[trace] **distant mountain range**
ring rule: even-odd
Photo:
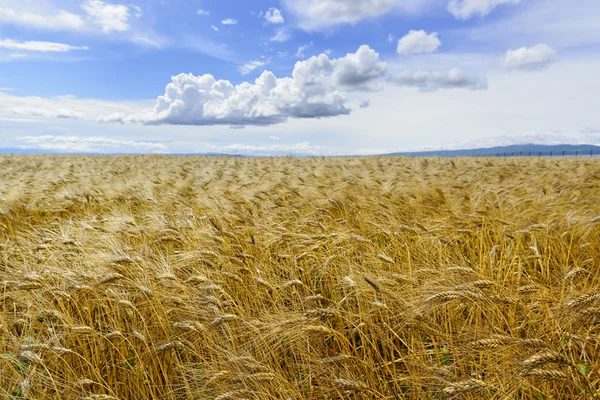
[[[519,145],[499,146],[495,147],[452,150],[415,151],[411,152],[398,152],[380,155],[389,156],[435,157],[459,157],[472,156],[479,157],[484,156],[499,157],[522,156],[579,156],[583,157],[596,156],[600,156],[600,146],[590,145],[572,145],[568,144],[554,145],[521,144]],[[100,155],[100,153],[69,153],[52,150],[36,149],[4,148],[0,148],[0,154],[71,154]],[[252,155],[215,153],[192,153],[188,154],[172,154],[178,156],[217,156],[240,157],[252,157]],[[310,157],[313,155],[307,154],[292,154],[297,157]],[[109,154],[112,155],[125,155],[131,153],[122,153],[120,154]]]
[[[554,145],[521,144],[517,145],[501,146],[486,148],[463,149],[457,150],[440,150],[412,152],[401,152],[386,154],[384,155],[393,156],[432,157],[438,156],[440,157],[489,156],[495,157],[514,156],[577,156],[600,156],[600,146],[588,145],[568,145],[570,144]]]

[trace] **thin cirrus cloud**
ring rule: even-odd
[[[503,58],[502,63],[504,68],[514,70],[534,71],[544,69],[554,62],[558,60],[557,51],[545,44],[538,44],[529,48],[524,47],[514,50],[508,50]]]
[[[88,50],[88,46],[74,46],[62,43],[38,41],[28,41],[20,42],[8,39],[0,40],[0,48],[12,50],[47,52],[67,52],[77,50]]]
[[[296,57],[303,58],[305,57],[304,51],[313,46],[313,42],[311,42],[305,45],[299,46],[296,53]]]
[[[73,136],[43,135],[37,136],[19,136],[16,140],[20,143],[22,148],[36,148],[63,151],[89,152],[106,150],[107,149],[132,148],[155,152],[168,152],[167,146],[161,143],[142,141],[116,139],[94,136],[87,137]]]
[[[130,30],[128,20],[130,16],[130,7],[122,4],[109,4],[99,0],[87,0],[80,5],[84,15],[75,14],[64,10],[56,10],[42,15],[34,12],[26,12],[20,11],[10,8],[0,8],[0,23],[10,24],[44,30],[59,31],[95,31],[99,29],[102,33],[123,32]],[[136,16],[142,16],[142,11],[139,6],[131,5],[131,8]]]
[[[391,82],[399,86],[416,88],[424,92],[430,92],[445,89],[467,89],[475,91],[480,90],[486,90],[488,86],[486,79],[473,74],[468,73],[456,68],[453,68],[448,71],[412,71],[406,70],[396,74],[391,78]]]
[[[39,108],[31,106],[18,106],[7,109],[8,111],[15,115],[24,116],[28,116],[48,118],[71,119],[79,119],[84,118],[84,114],[70,109],[57,107],[58,108]]]
[[[349,114],[351,110],[348,106],[350,91],[371,90],[375,81],[387,73],[387,64],[380,61],[379,54],[364,44],[356,52],[337,59],[330,59],[325,53],[296,63],[291,78],[277,78],[271,71],[265,71],[253,83],[245,82],[235,86],[227,80],[217,80],[211,75],[195,76],[191,74],[182,74],[172,77],[172,82],[167,85],[164,95],[160,96],[153,109],[133,115],[114,114],[100,117],[99,122],[138,122],[150,125],[170,124],[177,125],[220,125],[239,126],[252,125],[263,126],[281,123],[290,118],[315,118],[330,117]]]
[[[265,65],[266,63],[263,61],[255,60],[257,61],[252,61],[247,63],[240,67],[240,71],[242,75],[246,75],[249,74],[256,69]]]
[[[62,30],[77,31],[82,30],[85,24],[84,19],[79,15],[70,13],[63,10],[59,10],[51,14],[43,15],[27,12],[19,12],[10,8],[0,8],[0,23],[4,23],[30,27],[47,30]]]
[[[287,41],[292,38],[291,37],[291,33],[290,32],[287,28],[283,27],[276,30],[274,35],[270,38],[270,41],[278,43],[282,43]]]
[[[228,18],[223,20],[220,22],[224,25],[236,25],[238,23],[237,20],[230,18]]]
[[[408,34],[399,39],[397,46],[397,53],[401,55],[425,54],[434,52],[441,46],[441,42],[436,32],[428,33],[423,30],[410,30]]]
[[[456,18],[462,20],[467,20],[473,17],[483,17],[491,13],[496,7],[507,4],[517,4],[521,2],[521,0],[450,0],[446,9]]]

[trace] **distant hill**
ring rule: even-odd
[[[547,145],[525,144],[520,145],[498,146],[497,147],[453,150],[441,150],[413,152],[401,152],[386,154],[384,155],[390,156],[436,157],[434,156],[445,157],[478,156],[501,156],[499,157],[508,156],[562,156],[564,151],[564,156],[590,156],[590,154],[594,156],[600,156],[600,146],[588,145],[571,145],[567,144],[561,145]]]
[[[493,157],[528,156],[573,156],[589,157],[590,155],[600,157],[600,146],[590,145],[570,145],[568,144],[554,145],[522,144],[520,145],[501,146],[486,148],[465,149],[453,150],[440,150],[408,152],[398,152],[379,155],[386,156],[441,157],[489,156]],[[109,155],[113,156],[122,155],[133,155],[142,153],[71,153],[52,150],[36,149],[4,148],[0,148],[0,154],[40,154],[63,155]],[[269,155],[257,155],[214,153],[172,153],[173,156],[198,156],[221,157],[271,157],[282,156],[285,154]],[[293,154],[294,157],[314,157],[314,155],[306,154]]]

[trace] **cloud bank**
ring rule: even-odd
[[[217,80],[210,74],[195,76],[191,74],[182,74],[172,77],[172,82],[167,85],[164,95],[159,97],[154,108],[145,112],[132,115],[114,114],[100,117],[100,122],[138,122],[150,125],[170,124],[179,125],[226,125],[233,126],[256,125],[270,125],[284,122],[290,118],[315,118],[330,117],[349,114],[351,110],[348,106],[350,92],[361,90],[373,90],[375,81],[387,73],[387,64],[380,61],[379,54],[364,44],[356,52],[337,59],[330,59],[325,53],[296,63],[291,77],[277,78],[271,71],[265,71],[253,83],[245,82],[235,86],[228,80]]]
[[[457,68],[453,68],[446,72],[435,71],[431,72],[427,71],[418,71],[414,72],[406,70],[395,75],[391,78],[391,82],[399,86],[419,88],[422,91],[429,92],[444,89],[457,89],[462,88],[472,90],[485,90],[488,88],[487,79],[467,73]]]

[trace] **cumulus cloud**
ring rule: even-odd
[[[473,90],[486,90],[488,86],[486,79],[478,76],[469,74],[457,68],[454,68],[446,72],[435,71],[431,72],[427,71],[417,71],[415,72],[406,70],[397,74],[392,77],[391,81],[399,86],[412,87],[418,88],[422,91],[434,91],[442,89],[448,89],[463,88]]]
[[[235,86],[227,80],[217,80],[211,75],[195,76],[191,74],[182,74],[172,77],[172,82],[167,85],[164,95],[160,95],[154,108],[145,112],[132,115],[115,114],[101,117],[101,122],[139,122],[148,124],[205,125],[229,125],[233,126],[256,125],[269,125],[283,122],[290,118],[319,118],[349,114],[351,110],[347,106],[350,91],[373,89],[373,82],[387,73],[387,65],[379,60],[379,54],[364,44],[356,52],[337,59],[330,59],[325,53],[296,63],[291,77],[277,78],[271,71],[265,71],[253,83],[245,82]]]
[[[235,25],[237,24],[237,20],[229,18],[223,20],[220,22],[224,25]]]
[[[431,2],[430,0],[281,0],[287,10],[298,19],[300,28],[309,31],[320,30],[343,24],[352,24],[364,19],[380,16],[394,9],[398,9],[410,12],[414,12],[422,6]]]
[[[82,17],[63,10],[59,10],[52,14],[43,15],[34,13],[22,12],[9,8],[0,8],[0,22],[32,27],[34,28],[52,30],[69,30],[76,31],[80,30],[84,27],[85,23]]]
[[[538,44],[529,48],[523,47],[516,50],[508,50],[503,59],[503,66],[507,69],[530,70],[537,70],[544,69],[557,60],[557,52],[549,46],[545,44]]]
[[[128,24],[129,10],[127,6],[121,5],[108,4],[100,0],[88,0],[81,5],[83,9],[96,25],[100,27],[104,33],[128,31],[130,28]]]
[[[43,52],[67,52],[75,50],[88,50],[88,47],[82,46],[84,47],[73,46],[65,44],[52,42],[35,41],[31,41],[19,42],[9,39],[5,39],[0,41],[0,48],[8,49],[13,50],[36,51]]]
[[[155,152],[168,152],[167,146],[161,143],[144,141],[124,140],[93,136],[89,137],[71,136],[44,135],[38,136],[22,136],[16,138],[19,142],[23,143],[22,148],[32,148],[76,152],[99,152],[107,149],[132,148]]]
[[[240,67],[240,71],[242,75],[246,75],[250,73],[256,69],[267,64],[263,61],[257,61],[259,60],[255,61],[251,61]]]
[[[438,49],[441,43],[436,32],[428,33],[423,30],[410,30],[409,33],[398,40],[397,49],[397,54],[403,55],[422,54],[431,53]]]
[[[285,21],[279,9],[272,7],[267,10],[264,16],[265,20],[269,23],[274,24],[283,24]]]
[[[446,9],[456,18],[462,20],[466,20],[475,16],[484,17],[490,13],[498,6],[505,4],[518,4],[522,0],[450,0]]]

